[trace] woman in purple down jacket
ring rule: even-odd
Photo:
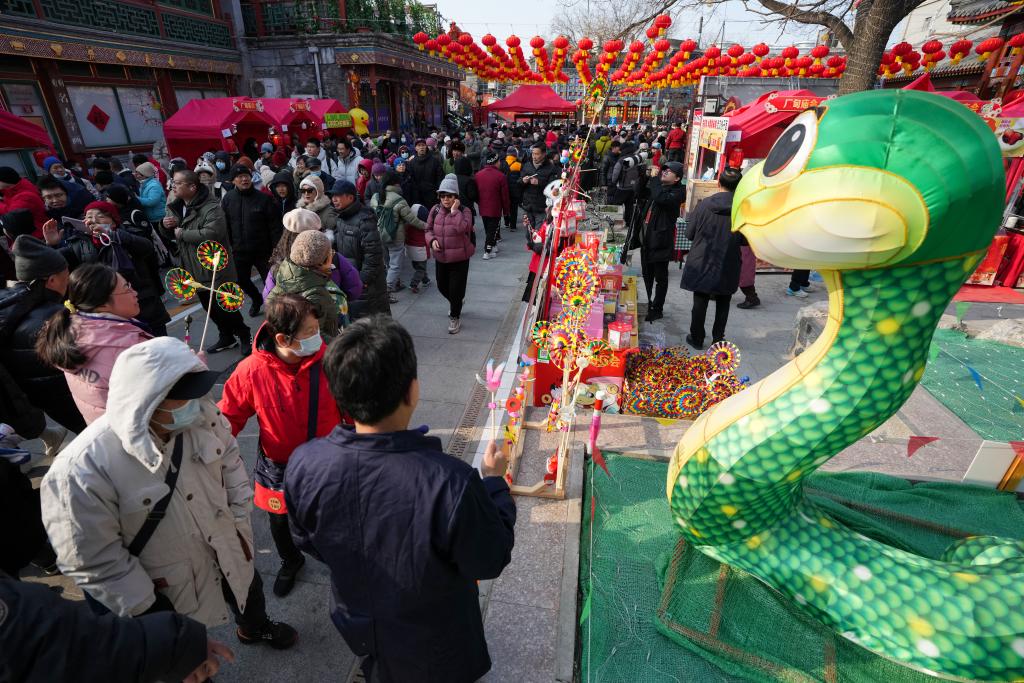
[[[436,263],[436,280],[439,291],[449,302],[450,308],[448,333],[453,334],[459,333],[461,312],[467,284],[469,264],[475,250],[475,236],[472,212],[460,204],[458,181],[455,174],[448,174],[442,181],[437,192],[440,204],[433,207],[428,216],[426,231],[426,241],[433,253]]]

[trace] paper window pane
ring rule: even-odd
[[[137,88],[118,88],[117,92],[130,140],[134,144],[154,142],[162,136],[163,118],[161,112],[159,99],[155,89]]]
[[[183,108],[189,102],[196,99],[204,99],[203,91],[198,89],[176,89],[175,91],[177,103],[179,109]]]
[[[128,139],[118,107],[114,89],[109,87],[67,85],[67,89],[78,124],[86,147],[106,147],[128,144]]]

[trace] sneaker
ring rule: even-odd
[[[703,350],[703,342],[697,343],[693,338],[691,334],[687,334],[685,338],[686,342],[692,347],[698,350]]]
[[[787,287],[786,291],[786,295],[788,296],[800,298],[807,298],[808,294],[801,290],[793,291]]]
[[[430,279],[425,277],[421,282],[420,285],[424,288],[430,285],[432,281]]]
[[[394,304],[398,303],[398,299],[393,294],[389,293],[388,294],[388,300],[389,304]]]
[[[461,327],[461,323],[459,318],[455,317],[450,317],[449,319],[448,334],[457,334]]]
[[[816,287],[812,285],[809,285],[801,287],[801,291],[809,293],[814,292],[816,291]]]
[[[393,285],[388,285],[388,289],[389,293],[395,293],[401,291],[405,289],[405,285],[403,285],[400,281]]]
[[[495,239],[497,243],[500,243],[502,240],[502,238],[499,233],[499,235],[497,235]]]
[[[499,248],[497,244],[498,243],[496,243],[492,249],[491,254],[492,252],[492,257],[497,255],[499,252]],[[502,241],[500,237],[498,237],[496,241],[497,242],[498,242]]]
[[[281,622],[276,622],[268,620],[257,632],[248,633],[238,626],[236,633],[238,640],[243,644],[248,645],[260,643],[268,643],[272,648],[281,650],[291,648],[297,640],[297,632],[288,624]]]
[[[254,301],[251,305],[249,309],[249,317],[255,317],[260,315],[263,302],[261,301],[258,302]]]
[[[233,337],[222,338],[206,349],[206,354],[215,354],[239,346],[239,341]]]
[[[759,306],[761,302],[759,298],[755,297],[756,298],[749,298],[737,304],[737,307],[741,309],[749,309],[754,308]]]
[[[487,252],[485,251],[482,257],[484,261],[485,260],[490,260],[492,257],[491,252]]]
[[[283,597],[290,593],[294,586],[299,570],[304,566],[305,562],[304,556],[300,555],[298,560],[291,562],[287,561],[283,561],[274,583],[273,588],[274,594],[279,597]]]

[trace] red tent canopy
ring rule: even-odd
[[[52,148],[52,141],[44,129],[9,112],[0,109],[0,148],[20,149],[41,147]]]
[[[232,138],[239,149],[250,136],[260,143],[267,140],[270,126],[276,125],[274,119],[265,111],[262,100],[243,97],[231,98],[193,99],[164,122],[164,134],[170,155],[182,157],[191,164],[207,150],[230,150],[227,139]],[[226,138],[224,131],[233,131]]]
[[[789,110],[768,111],[765,106],[770,98],[806,98],[821,99],[809,90],[792,90],[790,91],[774,91],[763,94],[755,101],[726,114],[729,119],[729,132],[739,131],[740,137],[738,142],[727,143],[729,148],[735,145],[741,147],[746,158],[758,159],[765,158],[772,146],[785,129],[800,112]]]
[[[490,112],[537,113],[574,113],[577,109],[576,105],[560,97],[549,85],[523,85],[507,97],[487,105],[486,110]]]

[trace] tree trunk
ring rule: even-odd
[[[874,86],[882,56],[892,31],[906,13],[907,3],[903,0],[875,0],[867,10],[858,14],[854,27],[853,40],[847,51],[847,67],[840,81],[839,96],[870,89]]]

